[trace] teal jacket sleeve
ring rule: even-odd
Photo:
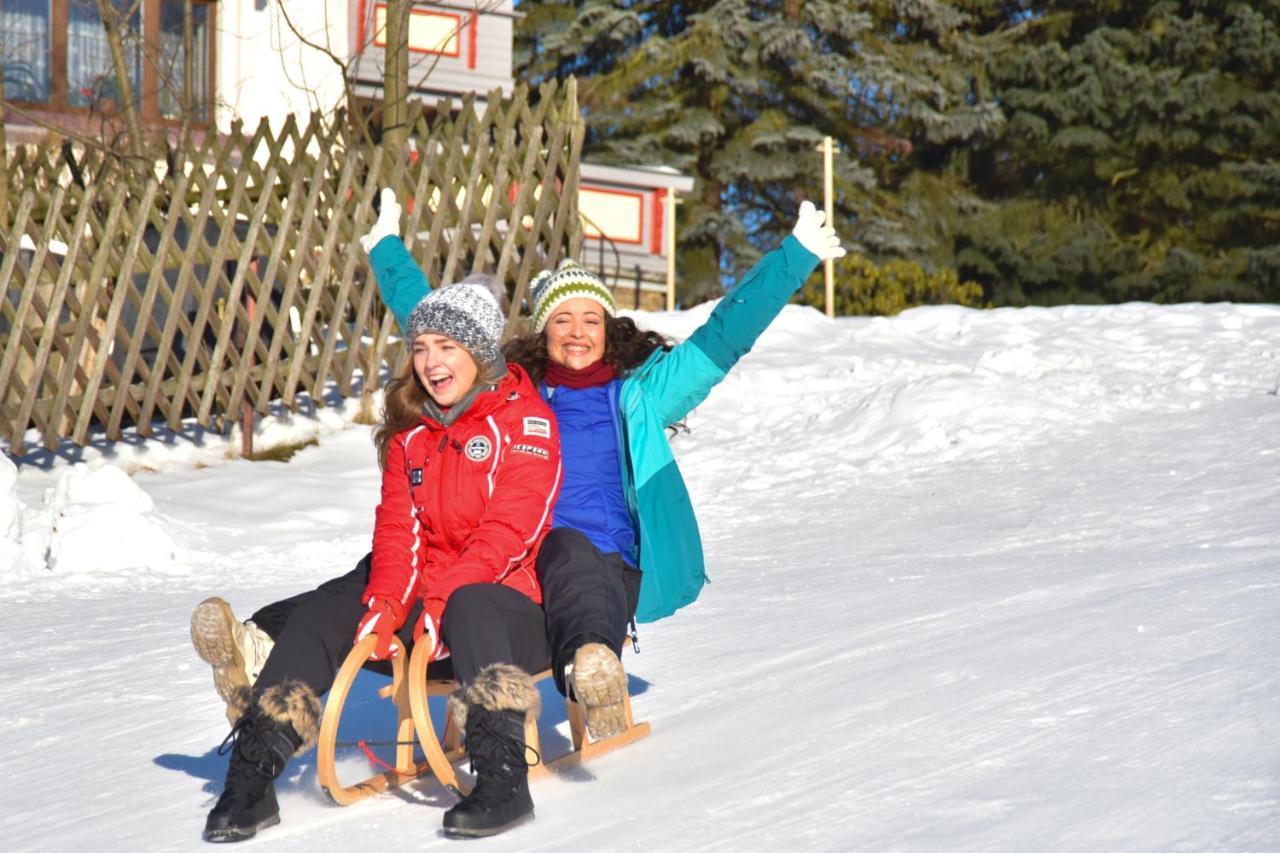
[[[370,262],[382,301],[393,313],[401,330],[406,329],[409,316],[416,304],[431,291],[430,284],[398,236],[388,236],[381,239],[369,254]]]
[[[685,341],[660,357],[652,357],[637,375],[646,396],[666,426],[677,422],[704,399],[709,392],[750,349],[818,264],[818,258],[803,247],[794,236],[788,236],[779,248],[767,254],[724,296],[705,322]]]

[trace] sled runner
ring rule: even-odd
[[[430,700],[435,697],[442,704],[457,685],[452,679],[429,678],[427,644],[416,647],[406,663],[403,652],[391,658],[392,681],[378,691],[379,696],[393,703],[397,713],[395,728],[395,762],[381,771],[348,786],[339,781],[335,765],[338,728],[351,686],[373,649],[377,638],[370,635],[356,644],[340,668],[327,697],[317,745],[317,774],[322,788],[335,803],[345,806],[431,773],[444,787],[464,796],[473,786],[469,776],[455,767],[467,757],[460,733],[446,712],[443,736],[438,735],[430,713]],[[634,722],[629,694],[624,700],[627,725],[619,734],[593,742],[585,726],[585,709],[575,701],[565,699],[572,749],[551,761],[544,754],[541,762],[528,770],[531,780],[594,758],[645,737],[651,731],[648,722]],[[536,721],[526,723],[526,744],[530,747],[529,756],[543,754]],[[552,676],[549,668],[534,676],[536,683]],[[423,761],[415,758],[415,738],[422,751]]]

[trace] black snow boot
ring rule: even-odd
[[[533,817],[533,805],[528,786],[528,768],[531,762],[526,755],[525,722],[527,714],[536,718],[540,704],[538,691],[529,675],[515,666],[496,664],[483,669],[471,684],[459,689],[450,699],[450,710],[460,728],[465,730],[467,748],[477,781],[472,792],[443,816],[443,833],[450,837],[480,837],[498,834]],[[532,765],[540,759],[532,750]]]
[[[254,837],[258,830],[278,824],[280,819],[274,784],[291,757],[311,746],[318,730],[319,703],[313,692],[301,684],[292,682],[269,689],[240,719],[220,749],[221,754],[230,743],[230,758],[223,792],[208,816],[202,838],[209,842],[236,842]]]

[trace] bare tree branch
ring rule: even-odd
[[[126,149],[121,149],[88,135],[73,131],[63,126],[53,123],[7,99],[0,99],[0,107],[30,122],[51,132],[76,141],[82,144],[123,160],[136,159],[143,163],[151,163],[150,159],[140,155],[136,155]]]
[[[357,108],[357,97],[352,84],[350,71],[351,65],[359,59],[365,45],[359,45],[350,60],[344,60],[329,47],[313,41],[302,34],[289,14],[285,4],[282,0],[278,5],[281,16],[289,30],[300,43],[323,54],[340,69],[347,105],[348,121],[355,125],[365,143],[372,143],[372,138],[366,124],[359,115]]]
[[[193,0],[183,0],[183,40],[182,44],[183,66],[183,73],[181,101],[181,122],[178,142],[176,147],[179,152],[185,152],[191,133],[191,117],[194,95],[193,61],[195,49],[194,42],[194,11]],[[178,171],[182,171],[183,165],[180,161],[176,166]]]
[[[128,72],[121,28],[121,21],[116,10],[109,0],[96,0],[100,18],[105,29],[116,79],[117,101],[120,111],[123,115],[130,140],[130,147],[133,154],[141,156],[144,146],[142,131],[132,85]],[[130,20],[142,1],[135,0],[129,15],[125,20]]]
[[[382,144],[390,155],[383,162],[388,169],[402,157],[408,138],[408,46],[410,5],[408,0],[389,0],[386,5],[382,126]]]

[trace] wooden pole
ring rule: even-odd
[[[676,193],[673,188],[667,192],[665,200],[665,212],[664,217],[666,225],[665,231],[666,273],[666,311],[674,311],[676,303],[675,292],[675,261],[676,241],[675,237],[676,227],[676,205],[680,203],[676,197]]]
[[[824,189],[824,205],[827,225],[834,225],[834,194],[833,165],[834,145],[832,136],[825,136],[822,144]],[[824,263],[825,301],[826,316],[834,318],[834,259],[826,259]]]
[[[5,130],[6,115],[4,108],[4,94],[3,69],[0,65],[0,232],[7,232],[7,223],[9,184],[7,141]]]

